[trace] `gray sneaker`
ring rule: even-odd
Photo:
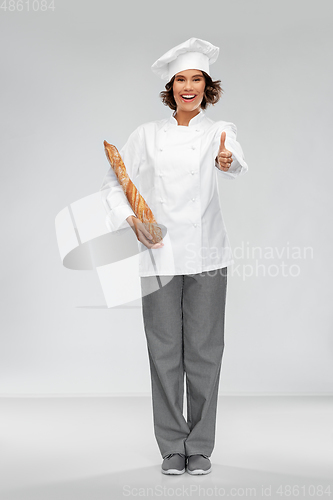
[[[206,455],[200,454],[196,454],[198,455],[193,455],[188,457],[187,466],[187,472],[192,475],[207,474],[211,472],[211,463],[209,459]]]
[[[163,461],[161,469],[163,474],[181,474],[185,473],[185,470],[186,458],[184,454],[176,453],[172,454],[170,454],[165,457]]]

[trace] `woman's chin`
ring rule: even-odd
[[[177,111],[187,112],[191,112],[191,113],[195,111],[199,112],[200,110],[200,104],[202,103],[197,104],[193,105],[195,104],[189,105],[191,104],[184,104],[182,103],[177,106]]]

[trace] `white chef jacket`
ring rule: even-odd
[[[204,111],[200,110],[199,114],[191,119],[188,126],[180,126],[174,116],[175,112],[167,119],[142,124],[132,133],[120,152],[129,176],[147,203],[155,217],[156,221],[167,228],[167,233],[163,240],[164,247],[149,251],[140,241],[139,276],[194,274],[221,268],[233,263],[232,253],[220,206],[217,181],[217,175],[231,180],[248,170],[240,144],[236,140],[237,127],[231,122],[219,121],[215,122],[207,117]],[[127,216],[135,215],[111,167],[110,167],[102,183],[100,190],[106,213],[106,226],[112,231],[128,227]],[[224,172],[218,168],[215,159],[218,153],[222,130],[226,132],[225,148],[232,152],[233,161],[228,171]]]

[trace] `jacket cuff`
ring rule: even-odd
[[[121,206],[113,209],[108,212],[106,219],[106,225],[110,231],[115,231],[124,228],[129,227],[128,223],[126,220],[127,217],[132,216],[136,217],[136,216],[131,208],[126,206]]]

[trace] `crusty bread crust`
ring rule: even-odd
[[[157,243],[162,240],[162,233],[161,229],[158,225],[151,210],[127,174],[126,168],[120,154],[115,146],[110,144],[106,141],[104,141],[105,152],[108,160],[130,204],[133,211],[139,220],[144,223],[147,229],[153,238],[153,243]]]

